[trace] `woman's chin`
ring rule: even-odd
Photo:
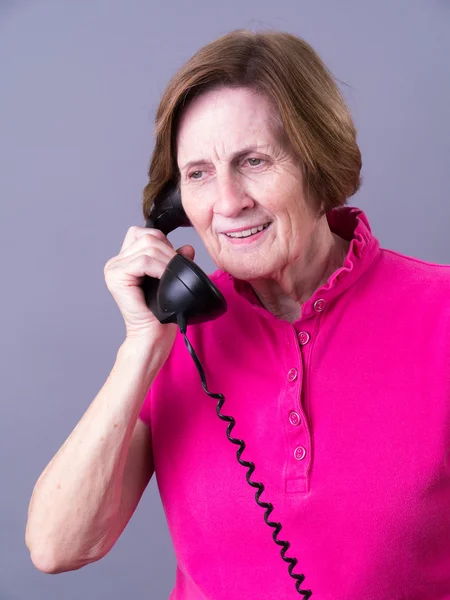
[[[220,267],[222,270],[227,272],[237,279],[249,281],[259,279],[270,278],[270,274],[272,270],[268,268],[268,265],[247,265],[242,262],[230,262]]]

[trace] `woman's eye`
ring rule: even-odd
[[[258,164],[254,164],[254,163],[250,166],[259,166],[263,160],[259,158],[250,158],[246,160],[251,161],[259,161],[259,163]]]
[[[257,158],[249,158],[245,161],[249,162],[251,166],[256,167],[261,165],[264,161],[263,159]],[[202,171],[194,171],[188,175],[188,178],[192,180],[199,180],[200,178],[198,175],[202,176],[200,175],[204,172]]]

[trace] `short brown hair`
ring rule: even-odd
[[[356,141],[356,130],[351,116],[333,76],[313,48],[302,39],[289,33],[274,30],[255,32],[245,29],[238,29],[220,37],[204,46],[189,59],[172,78],[163,94],[156,112],[155,123],[156,141],[149,168],[149,182],[143,191],[143,207],[144,219],[148,216],[155,197],[168,185],[179,185],[180,176],[176,156],[176,135],[180,116],[190,101],[201,93],[220,87],[248,87],[266,95],[278,110],[283,128],[292,147],[302,164],[304,178],[320,216],[337,206],[343,205],[360,188],[361,154]]]

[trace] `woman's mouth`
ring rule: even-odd
[[[264,236],[265,232],[270,228],[271,222],[268,222],[264,224],[257,227],[252,228],[237,232],[229,233],[224,234],[228,240],[232,243],[237,244],[249,243],[257,240]]]

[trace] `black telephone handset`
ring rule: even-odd
[[[161,323],[177,323],[184,337],[185,343],[198,369],[204,391],[211,397],[218,399],[216,413],[220,419],[229,423],[226,434],[230,442],[239,446],[236,454],[239,464],[247,468],[246,479],[249,485],[257,489],[255,496],[256,504],[265,509],[264,520],[268,526],[275,529],[272,535],[274,542],[282,548],[280,552],[282,559],[289,564],[288,571],[290,576],[296,580],[296,591],[308,600],[312,594],[311,590],[302,590],[300,586],[306,576],[292,572],[299,560],[284,556],[290,546],[289,542],[276,539],[282,527],[280,523],[269,521],[269,516],[273,510],[273,505],[268,502],[261,502],[260,496],[264,490],[264,484],[249,479],[255,469],[254,463],[241,459],[241,455],[245,448],[245,441],[230,436],[236,420],[231,416],[224,415],[220,412],[225,400],[225,395],[208,391],[204,370],[186,334],[187,325],[199,323],[215,319],[227,311],[227,303],[221,292],[217,289],[205,273],[191,260],[178,253],[168,264],[160,280],[146,276],[141,284],[148,307]],[[192,226],[182,206],[180,192],[172,186],[167,188],[156,198],[145,226],[159,229],[166,235],[178,227]]]
[[[178,254],[168,263],[165,271],[160,279],[145,276],[141,286],[143,290],[147,306],[161,323],[177,323],[180,318],[191,325],[215,319],[225,313],[227,306],[225,298],[208,277],[191,259]],[[167,188],[156,198],[146,223],[146,227],[159,229],[166,235],[179,227],[192,226],[182,206],[181,195],[176,186]]]

